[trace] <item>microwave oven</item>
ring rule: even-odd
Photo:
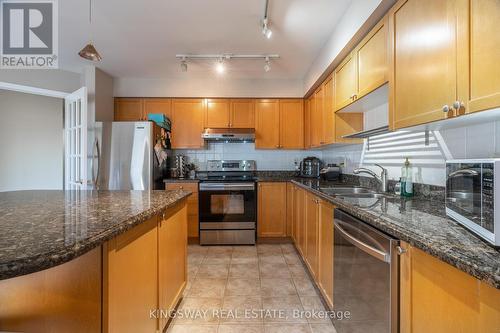
[[[450,217],[476,234],[494,246],[500,246],[500,195],[496,195],[496,191],[500,189],[500,159],[491,158],[493,159],[478,159],[450,160],[446,162],[446,214]]]

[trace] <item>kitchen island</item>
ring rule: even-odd
[[[155,331],[166,324],[166,319],[150,315],[150,311],[172,309],[178,301],[186,283],[187,208],[186,204],[190,191],[24,191],[0,193],[0,297],[0,331],[47,332],[124,332]]]

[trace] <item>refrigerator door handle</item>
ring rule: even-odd
[[[94,188],[94,189],[98,190],[99,184],[98,186],[100,167],[100,153],[99,142],[97,138],[94,141],[92,155],[91,164],[91,168],[92,184]],[[97,172],[96,174],[95,166],[96,162],[95,161],[97,158]]]

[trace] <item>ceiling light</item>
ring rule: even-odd
[[[94,61],[101,61],[102,59],[101,55],[98,52],[91,41],[78,53],[80,55],[79,56],[87,60]],[[89,20],[90,30],[92,30],[92,0],[89,0]]]
[[[269,72],[271,69],[270,61],[269,57],[266,57],[265,60],[264,70],[265,72]]]
[[[180,67],[181,65],[181,71],[183,72],[187,72],[188,68],[187,63],[184,57],[181,61]]]
[[[272,35],[272,31],[269,27],[268,17],[267,19],[267,17],[263,19],[263,25],[262,32],[264,36],[266,36],[267,39],[270,39]]]
[[[225,72],[225,68],[222,58],[219,58],[218,60],[215,68],[216,68],[217,73],[222,74]]]

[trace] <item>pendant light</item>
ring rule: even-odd
[[[96,49],[93,44],[91,40],[82,50],[78,53],[80,57],[92,61],[96,61],[98,62],[102,60],[101,56]],[[92,32],[92,0],[89,0],[89,17],[90,29]]]

